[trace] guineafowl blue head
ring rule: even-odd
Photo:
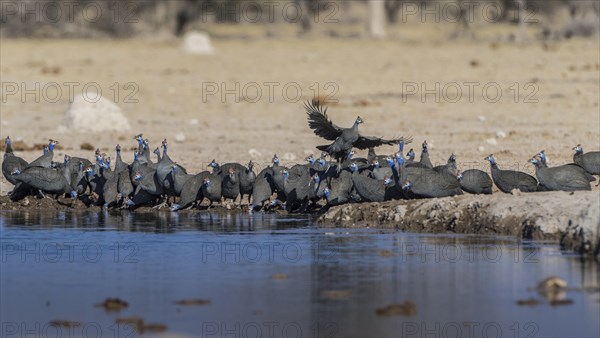
[[[134,176],[134,180],[137,181],[141,181],[143,179],[143,175],[139,172],[136,172]]]
[[[426,140],[425,140],[422,145],[422,152],[427,153],[428,151],[428,145]]]
[[[323,190],[324,196],[327,198],[325,199],[329,199],[331,194],[330,190],[328,189],[330,188],[326,188]]]
[[[545,150],[541,150],[543,151],[540,151],[537,155],[540,159],[541,162],[546,163],[547,161],[546,155],[545,154]]]
[[[280,164],[280,161],[277,155],[275,153],[272,159],[272,163],[277,166]]]
[[[160,150],[157,146],[153,152],[158,158],[160,155]]]
[[[493,155],[494,154],[491,154],[485,158],[484,159],[490,162],[490,164],[494,165],[495,163],[496,165],[495,159]]]
[[[384,180],[384,185],[387,187],[391,186],[393,184],[393,180],[391,178],[387,177],[385,177]]]
[[[69,163],[71,158],[70,157],[70,156],[65,154],[64,157],[64,164],[65,166]]]
[[[17,168],[15,168],[11,173],[11,175],[17,175],[21,174],[21,170]]]
[[[456,155],[453,153],[452,153],[449,159],[449,162],[456,162]]]
[[[121,152],[121,148],[120,144],[117,144],[115,150],[116,148],[116,152],[119,154]]]
[[[11,141],[9,136],[8,135],[5,139],[5,145],[7,146],[11,144]]]
[[[177,173],[178,171],[178,166],[175,162],[172,166],[172,169],[173,173]]]
[[[316,162],[312,154],[305,158],[305,159],[309,164],[311,168],[313,167],[315,162]]]
[[[60,143],[59,142],[55,140],[50,139],[49,142],[49,146],[48,144],[49,151],[54,151],[56,145]]]
[[[363,119],[359,116],[358,115],[355,121],[355,123],[356,125],[364,123]]]
[[[286,169],[284,169],[282,173],[285,179],[287,180],[289,177],[289,171]]]
[[[312,178],[312,179],[317,186],[320,182],[320,180],[321,180],[319,175],[318,174],[314,174]]]
[[[327,163],[325,158],[324,157],[320,157],[318,161],[321,166],[324,167],[325,167],[326,163]]]
[[[139,157],[139,153],[138,150],[134,150],[134,161],[138,161]]]
[[[251,159],[247,165],[247,169],[248,171],[252,171],[254,166],[254,164],[252,160]]]
[[[354,150],[350,150],[348,153],[347,159],[348,157],[348,159],[352,159],[354,157],[355,153],[355,151]]]
[[[349,169],[350,168],[352,172],[358,172],[358,165],[356,163],[352,163],[349,165]]]
[[[139,134],[135,136],[134,137],[134,138],[138,143],[139,146],[142,146],[144,143],[143,134]]]
[[[92,176],[94,175],[94,171],[93,167],[89,166],[87,167],[86,167],[84,171],[86,172],[88,176]]]
[[[391,156],[387,156],[386,159],[386,161],[389,167],[394,168],[395,166],[395,162]]]
[[[167,153],[167,149],[168,147],[167,139],[164,139],[162,142],[163,151],[163,155],[164,157]]]
[[[72,199],[76,199],[78,195],[76,191],[71,191],[70,195]]]
[[[47,154],[49,152],[49,148],[46,144],[43,148],[43,154]]]
[[[375,168],[380,168],[380,164],[378,160],[373,160],[372,162],[372,166]]]
[[[217,170],[219,168],[219,164],[217,163],[215,159],[213,159],[208,165],[209,168],[210,166],[213,170]]]
[[[411,148],[407,154],[405,155],[408,156],[411,161],[413,161],[415,159],[416,155],[413,149]]]
[[[145,149],[149,149],[149,141],[147,138],[143,140],[143,148]]]
[[[577,146],[572,149],[574,150],[576,154],[582,154],[583,152],[583,150],[581,144],[578,144]]]
[[[110,169],[111,162],[111,158],[110,157],[106,157],[103,163],[103,167],[106,169]]]
[[[405,180],[407,181],[404,181],[404,183],[402,187],[405,190],[410,190],[412,188],[413,184],[409,180]]]

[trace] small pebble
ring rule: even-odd
[[[180,132],[181,133],[176,134],[175,136],[175,140],[177,143],[181,143],[185,142],[186,138],[185,134],[184,134]]]
[[[487,143],[491,145],[497,145],[498,143],[496,139],[497,138],[490,138],[485,140],[486,142]]]
[[[289,153],[285,153],[282,157],[282,159],[286,161],[291,162],[295,161],[297,158],[295,154],[291,153],[287,152]]]
[[[481,116],[478,116],[479,121],[482,122],[486,121],[486,118],[485,117],[480,115]]]
[[[484,152],[485,151],[485,147],[484,146],[480,146],[476,149],[480,152]]]
[[[506,133],[503,131],[497,131],[496,133],[496,137],[499,138],[504,138],[506,137]]]
[[[192,119],[189,121],[191,125],[196,125],[200,122],[196,119]]]
[[[261,153],[256,149],[253,148],[248,151],[249,155],[253,158],[260,158],[262,155],[262,153]]]

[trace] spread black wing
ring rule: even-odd
[[[359,136],[358,140],[354,143],[354,147],[362,150],[364,149],[377,147],[383,145],[396,145],[403,141],[406,145],[413,141],[413,137],[402,137],[391,139],[389,140],[377,137]]]
[[[309,127],[314,130],[315,134],[325,139],[333,141],[341,135],[343,131],[340,127],[336,126],[327,116],[327,108],[322,106],[318,100],[312,100],[312,102],[305,102],[305,108],[307,112],[308,118]]]

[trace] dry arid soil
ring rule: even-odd
[[[284,163],[303,161],[306,155],[317,152],[314,146],[324,143],[308,129],[302,102],[313,97],[318,86],[320,96],[339,101],[329,107],[329,115],[339,126],[350,126],[358,114],[364,118],[361,133],[380,136],[413,135],[416,152],[424,139],[430,144],[432,161],[443,164],[453,151],[463,169],[478,167],[488,171],[484,156],[494,152],[501,167],[516,168],[534,173],[528,158],[544,148],[552,165],[571,162],[572,147],[581,142],[585,150],[598,150],[600,146],[600,45],[597,38],[575,39],[553,42],[528,41],[520,44],[491,39],[448,39],[445,32],[433,32],[429,38],[413,38],[408,30],[405,35],[393,36],[385,40],[313,37],[299,38],[242,38],[214,40],[215,54],[202,56],[183,53],[179,39],[79,40],[1,40],[0,71],[3,85],[16,83],[20,92],[10,95],[3,91],[0,136],[24,141],[29,146],[46,142],[49,138],[58,139],[64,148],[56,153],[92,157],[94,152],[81,150],[80,145],[87,142],[113,156],[115,143],[134,147],[133,135],[142,132],[156,147],[163,138],[170,140],[170,157],[193,171],[202,170],[210,160],[246,162],[251,159],[263,166],[276,152]],[[64,113],[69,106],[69,81],[77,94],[87,84],[97,84],[105,97],[117,102],[129,120],[131,132],[90,134],[61,129]],[[17,152],[27,160],[33,160],[41,151]],[[378,148],[379,153],[392,153],[397,147]],[[63,90],[56,103],[50,102],[56,98],[55,86]],[[185,135],[185,142],[174,142],[178,133]],[[40,89],[34,95],[23,90],[35,88],[37,83]],[[2,193],[10,190],[3,178]],[[130,161],[134,155],[129,150],[124,156]],[[222,89],[233,90],[222,98]],[[463,91],[456,100],[456,87]],[[263,94],[256,99],[257,87]],[[426,89],[434,92],[421,97]],[[210,94],[216,84],[218,93]],[[92,98],[93,86],[88,90]]]

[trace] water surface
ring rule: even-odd
[[[555,275],[565,279],[572,287],[598,287],[598,265],[561,252],[558,245],[496,237],[410,234],[387,230],[319,228],[306,216],[284,216],[268,214],[200,214],[107,212],[57,212],[3,211],[0,216],[2,254],[0,280],[2,337],[41,336],[133,337],[140,335],[131,325],[115,324],[117,318],[139,316],[149,323],[162,323],[168,326],[167,334],[197,337],[296,337],[301,336],[346,337],[350,336],[405,337],[435,336],[454,337],[600,337],[600,293],[593,291],[568,291],[553,297],[572,301],[571,305],[551,306],[547,299],[532,289],[544,278]],[[375,311],[391,303],[414,302],[417,312],[404,316],[380,316]],[[119,297],[130,305],[117,313],[94,306],[109,297]],[[174,301],[197,298],[211,300],[209,305],[179,306]],[[54,320],[67,320],[80,323],[72,328],[57,328],[47,324]],[[536,306],[516,306],[516,300],[536,298],[542,303]]]

